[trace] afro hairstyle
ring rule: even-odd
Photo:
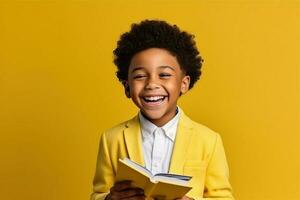
[[[161,48],[169,51],[172,55],[176,57],[181,69],[186,75],[190,76],[190,81],[189,90],[193,87],[196,81],[199,80],[201,73],[201,68],[203,60],[200,55],[194,40],[195,36],[179,29],[176,25],[171,25],[162,20],[151,20],[147,19],[142,21],[138,24],[134,23],[131,26],[131,30],[122,34],[117,44],[117,48],[113,50],[114,58],[114,64],[118,67],[116,74],[120,82],[124,84],[128,77],[128,71],[132,57],[137,53],[148,48]]]

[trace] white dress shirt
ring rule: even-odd
[[[160,127],[157,126],[144,117],[140,111],[139,116],[141,126],[142,138],[142,146],[144,159],[146,167],[149,170],[154,174],[159,173],[168,173],[169,169],[169,166],[172,154],[173,147],[177,130],[177,127],[180,116],[180,109],[181,108],[177,107],[177,112],[175,116],[168,122],[164,126]]]

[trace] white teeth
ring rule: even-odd
[[[155,96],[151,97],[144,97],[145,100],[151,101],[155,101],[160,100],[164,98],[164,96]]]

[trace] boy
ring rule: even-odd
[[[231,186],[229,182],[228,167],[221,139],[219,135],[208,128],[189,119],[177,105],[178,98],[189,90],[199,78],[201,74],[202,59],[196,47],[194,36],[181,30],[175,25],[169,25],[166,21],[156,20],[145,20],[138,24],[133,24],[130,31],[122,35],[114,52],[115,57],[114,62],[118,68],[117,76],[124,86],[126,96],[131,99],[140,110],[137,116],[110,129],[102,134],[100,142],[93,192],[91,196],[92,200],[105,199],[109,200],[126,199],[144,199],[145,197],[142,189],[133,187],[129,181],[115,183],[114,178],[118,168],[118,159],[126,157],[144,166],[154,173],[171,173],[188,175],[192,176],[191,183],[192,189],[182,199],[186,200],[190,199],[233,200]]]

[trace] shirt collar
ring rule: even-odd
[[[168,138],[169,137],[173,142],[175,139],[177,129],[177,125],[180,117],[181,111],[181,110],[177,105],[176,114],[169,122],[167,122],[164,126],[160,127],[157,126],[147,119],[145,118],[141,112],[140,110],[139,114],[139,118],[141,126],[143,139],[145,137],[146,137],[150,136],[157,128],[161,128]]]

